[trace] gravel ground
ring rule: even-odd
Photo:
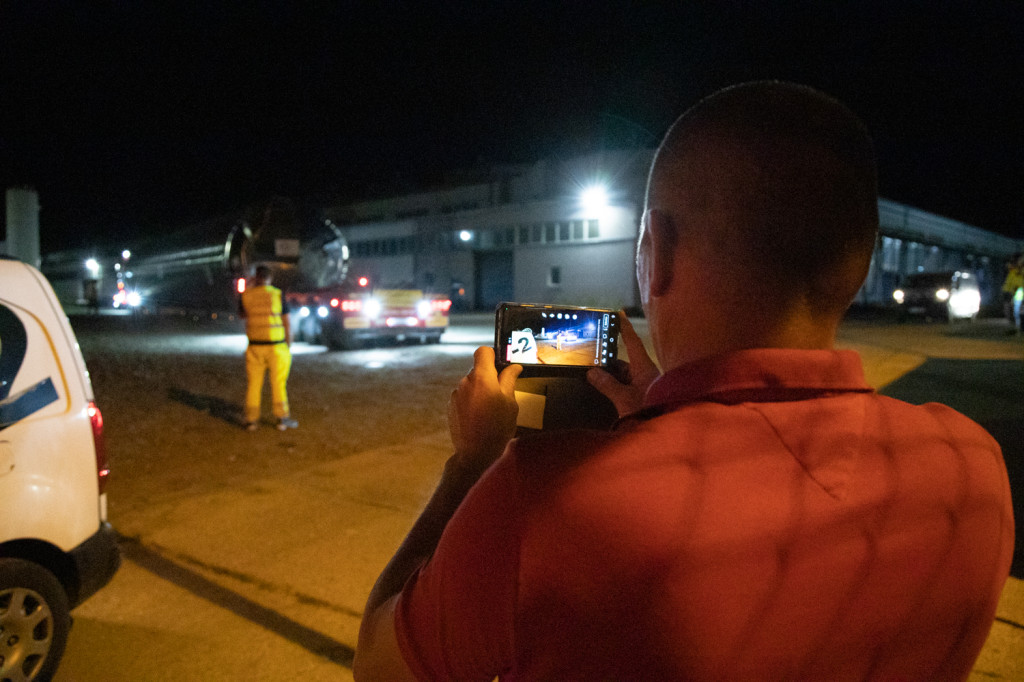
[[[269,403],[269,388],[265,389],[262,429],[250,434],[240,427],[246,381],[243,356],[246,342],[240,323],[236,320],[204,321],[146,318],[132,322],[120,317],[72,317],[105,421],[105,435],[114,470],[109,486],[112,520],[122,533],[132,534],[132,511],[154,500],[201,494],[273,474],[283,468],[293,469],[339,459],[372,445],[382,447],[396,444],[417,433],[432,433],[445,428],[445,408],[451,390],[468,368],[474,347],[489,341],[485,336],[451,330],[442,344],[433,346],[401,346],[346,352],[325,352],[325,348],[296,343],[288,391],[293,413],[301,428],[281,433],[273,429]]]

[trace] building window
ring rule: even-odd
[[[556,240],[556,224],[552,222],[544,223],[544,241],[547,243],[554,243]]]
[[[542,243],[542,226],[539,224],[532,224],[532,241],[535,243]]]
[[[570,240],[570,222],[560,222],[559,225],[559,241],[566,242]]]
[[[529,226],[521,225],[519,228],[519,244],[522,245],[529,243],[530,230]]]
[[[572,222],[572,239],[575,241],[579,241],[583,239],[583,222],[579,220]]]
[[[552,287],[560,286],[561,281],[561,277],[560,266],[551,266],[550,271],[549,269],[548,285]]]
[[[599,223],[597,219],[592,219],[588,221],[587,228],[587,237],[590,239],[594,239],[599,238],[600,234],[599,227]]]

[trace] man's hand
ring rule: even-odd
[[[460,382],[458,386],[452,393],[449,404],[449,427],[455,452],[454,459],[458,466],[482,472],[499,457],[515,432],[518,409],[514,394],[515,381],[522,370],[521,365],[509,365],[498,375],[495,366],[494,350],[490,347],[479,347],[474,354],[474,367]]]
[[[591,369],[587,374],[588,382],[612,401],[620,417],[636,412],[643,406],[643,400],[648,388],[661,374],[659,370],[648,354],[641,340],[624,312],[620,311],[621,340],[625,345],[630,361],[621,363],[624,367],[621,380],[602,369]]]

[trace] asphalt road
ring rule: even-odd
[[[430,494],[449,448],[443,413],[449,391],[469,366],[472,350],[494,338],[488,316],[459,316],[442,344],[329,353],[318,347],[298,345],[290,389],[299,430],[280,433],[268,428],[251,435],[237,427],[244,381],[239,360],[245,342],[233,321],[128,324],[126,320],[74,319],[106,420],[114,471],[109,491],[111,519],[123,536],[124,565],[112,583],[75,611],[75,625],[58,681],[259,680],[351,680],[350,666],[363,602],[376,576]],[[1004,447],[1017,499],[1023,501],[1024,345],[993,321],[969,325],[893,325],[856,320],[844,326],[841,345],[862,351],[869,382],[889,394],[913,402],[937,400],[953,405],[986,426]],[[971,679],[1024,679],[1024,589],[1011,579],[993,633]],[[1018,559],[1014,574],[1023,577]]]

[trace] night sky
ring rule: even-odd
[[[864,118],[877,140],[882,196],[1024,240],[1024,3],[1014,1],[684,2],[338,2],[290,0],[241,2],[0,0],[0,185],[31,185],[40,191],[43,251],[126,240],[225,212],[278,193],[324,204],[434,187],[453,171],[484,163],[514,162],[633,146],[653,147],[672,120],[696,100],[723,85],[758,78],[782,78],[814,85],[842,99]]]

